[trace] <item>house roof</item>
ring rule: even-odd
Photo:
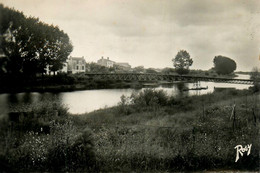
[[[111,62],[116,63],[114,61],[107,59],[99,59],[98,62],[102,61],[105,62]]]

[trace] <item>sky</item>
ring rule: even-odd
[[[95,62],[103,56],[117,62],[127,62],[133,67],[141,65],[147,68],[151,67],[156,68],[173,67],[172,60],[180,50],[187,50],[194,62],[190,69],[198,69],[207,70],[213,67],[213,60],[215,56],[222,55],[231,58],[237,62],[237,71],[251,71],[253,67],[260,67],[260,0],[141,0],[0,0],[3,5],[22,11],[25,15],[37,17],[45,23],[57,25],[69,35],[74,48],[71,56],[84,57],[87,62]]]

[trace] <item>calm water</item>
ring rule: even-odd
[[[49,100],[53,100],[57,99],[69,108],[69,112],[76,114],[84,113],[93,111],[101,108],[110,107],[118,104],[122,95],[130,96],[133,92],[137,93],[145,89],[104,89],[100,90],[90,90],[69,92],[53,93],[42,93],[32,92],[28,93],[8,94],[0,94],[0,115],[6,114],[11,111],[14,111],[29,104],[36,103],[43,101]],[[208,87],[208,90],[195,90],[185,91],[184,94],[189,95],[200,95],[210,93],[214,91],[214,87],[228,87],[240,89],[247,89],[251,85],[229,84],[225,83],[205,82],[200,82],[200,87]],[[193,83],[186,83],[184,84],[177,84],[165,85],[154,88],[157,89],[162,89],[167,92],[168,95],[177,95],[180,93],[180,89],[184,87],[192,88],[195,87]],[[250,77],[247,75],[240,75],[238,78],[248,79]]]

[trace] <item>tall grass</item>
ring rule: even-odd
[[[248,91],[225,91],[202,96],[182,97],[171,97],[162,91],[154,90],[145,90],[139,94],[130,97],[122,96],[118,106],[101,110],[78,116],[70,115],[65,107],[54,100],[40,103],[36,105],[29,105],[30,115],[19,122],[11,122],[6,119],[1,119],[0,126],[0,151],[1,171],[18,171],[25,172],[32,171],[65,172],[126,172],[130,171],[145,172],[201,171],[208,170],[241,170],[256,171],[259,167],[259,118],[260,109],[259,94],[253,94]],[[252,150],[249,156],[245,155],[235,162],[236,152],[234,148],[237,145],[244,145],[252,143]]]
[[[128,98],[124,97],[118,107],[110,109],[107,111],[99,111],[80,117],[87,124],[91,127],[94,132],[94,140],[97,146],[96,151],[96,155],[103,171],[188,171],[211,170],[258,170],[259,166],[259,119],[259,112],[260,102],[256,100],[260,95],[253,95],[247,91],[227,91],[201,96],[196,96],[184,98],[173,98],[154,90],[150,90]],[[233,147],[240,144],[244,146],[247,144],[252,144],[252,150],[250,155],[241,157],[237,163],[235,163],[236,152]],[[235,123],[230,118],[234,104],[236,104]],[[163,97],[163,101],[159,102],[155,99],[158,95]],[[155,105],[159,105],[157,109],[153,109]],[[253,114],[257,114],[258,116],[254,118]]]
[[[74,119],[68,113],[66,107],[55,101],[45,101],[35,104],[29,105],[27,109],[31,112],[21,112],[21,114],[17,114],[17,116],[23,115],[24,118],[17,121],[12,121],[7,118],[1,120],[0,125],[0,135],[1,139],[0,146],[0,161],[4,165],[1,165],[0,172],[4,171],[11,172],[15,171],[19,172],[38,171],[53,171],[57,172],[76,171],[88,171],[96,169],[94,146],[91,130],[86,127],[80,128],[76,125]]]

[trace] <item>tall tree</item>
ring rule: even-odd
[[[28,37],[24,34],[24,29],[22,25],[25,19],[25,17],[22,13],[3,7],[3,5],[0,5],[1,22],[0,26],[1,26],[0,30],[1,38],[1,48],[6,58],[5,60],[6,62],[6,68],[9,74],[17,74],[21,72],[22,70],[23,63],[23,59],[22,57],[26,54],[22,51],[24,50],[25,41]]]
[[[53,72],[62,69],[63,65],[73,48],[68,36],[68,35],[61,30],[57,27],[40,22],[38,18],[24,16],[21,12],[16,11],[12,9],[7,8],[0,4],[0,17],[1,21],[0,28],[0,36],[1,49],[6,57],[5,61],[6,63],[6,69],[9,74],[19,74],[34,75],[37,73],[44,73],[46,67],[49,66]]]
[[[219,74],[229,74],[233,73],[236,69],[236,62],[232,59],[224,56],[218,55],[220,56],[215,56],[214,61],[213,59],[214,66],[214,70]]]
[[[174,67],[175,67],[177,73],[183,75],[181,74],[185,74],[189,73],[189,67],[193,64],[193,60],[190,57],[189,53],[185,50],[180,50],[175,57],[175,58],[172,59]]]
[[[66,62],[67,58],[71,52],[73,48],[71,43],[67,34],[66,34],[62,31],[60,31],[58,27],[54,27],[52,40],[53,41],[48,44],[52,47],[50,54],[51,54],[50,58],[50,70],[54,72],[55,72],[63,68],[64,63]]]

